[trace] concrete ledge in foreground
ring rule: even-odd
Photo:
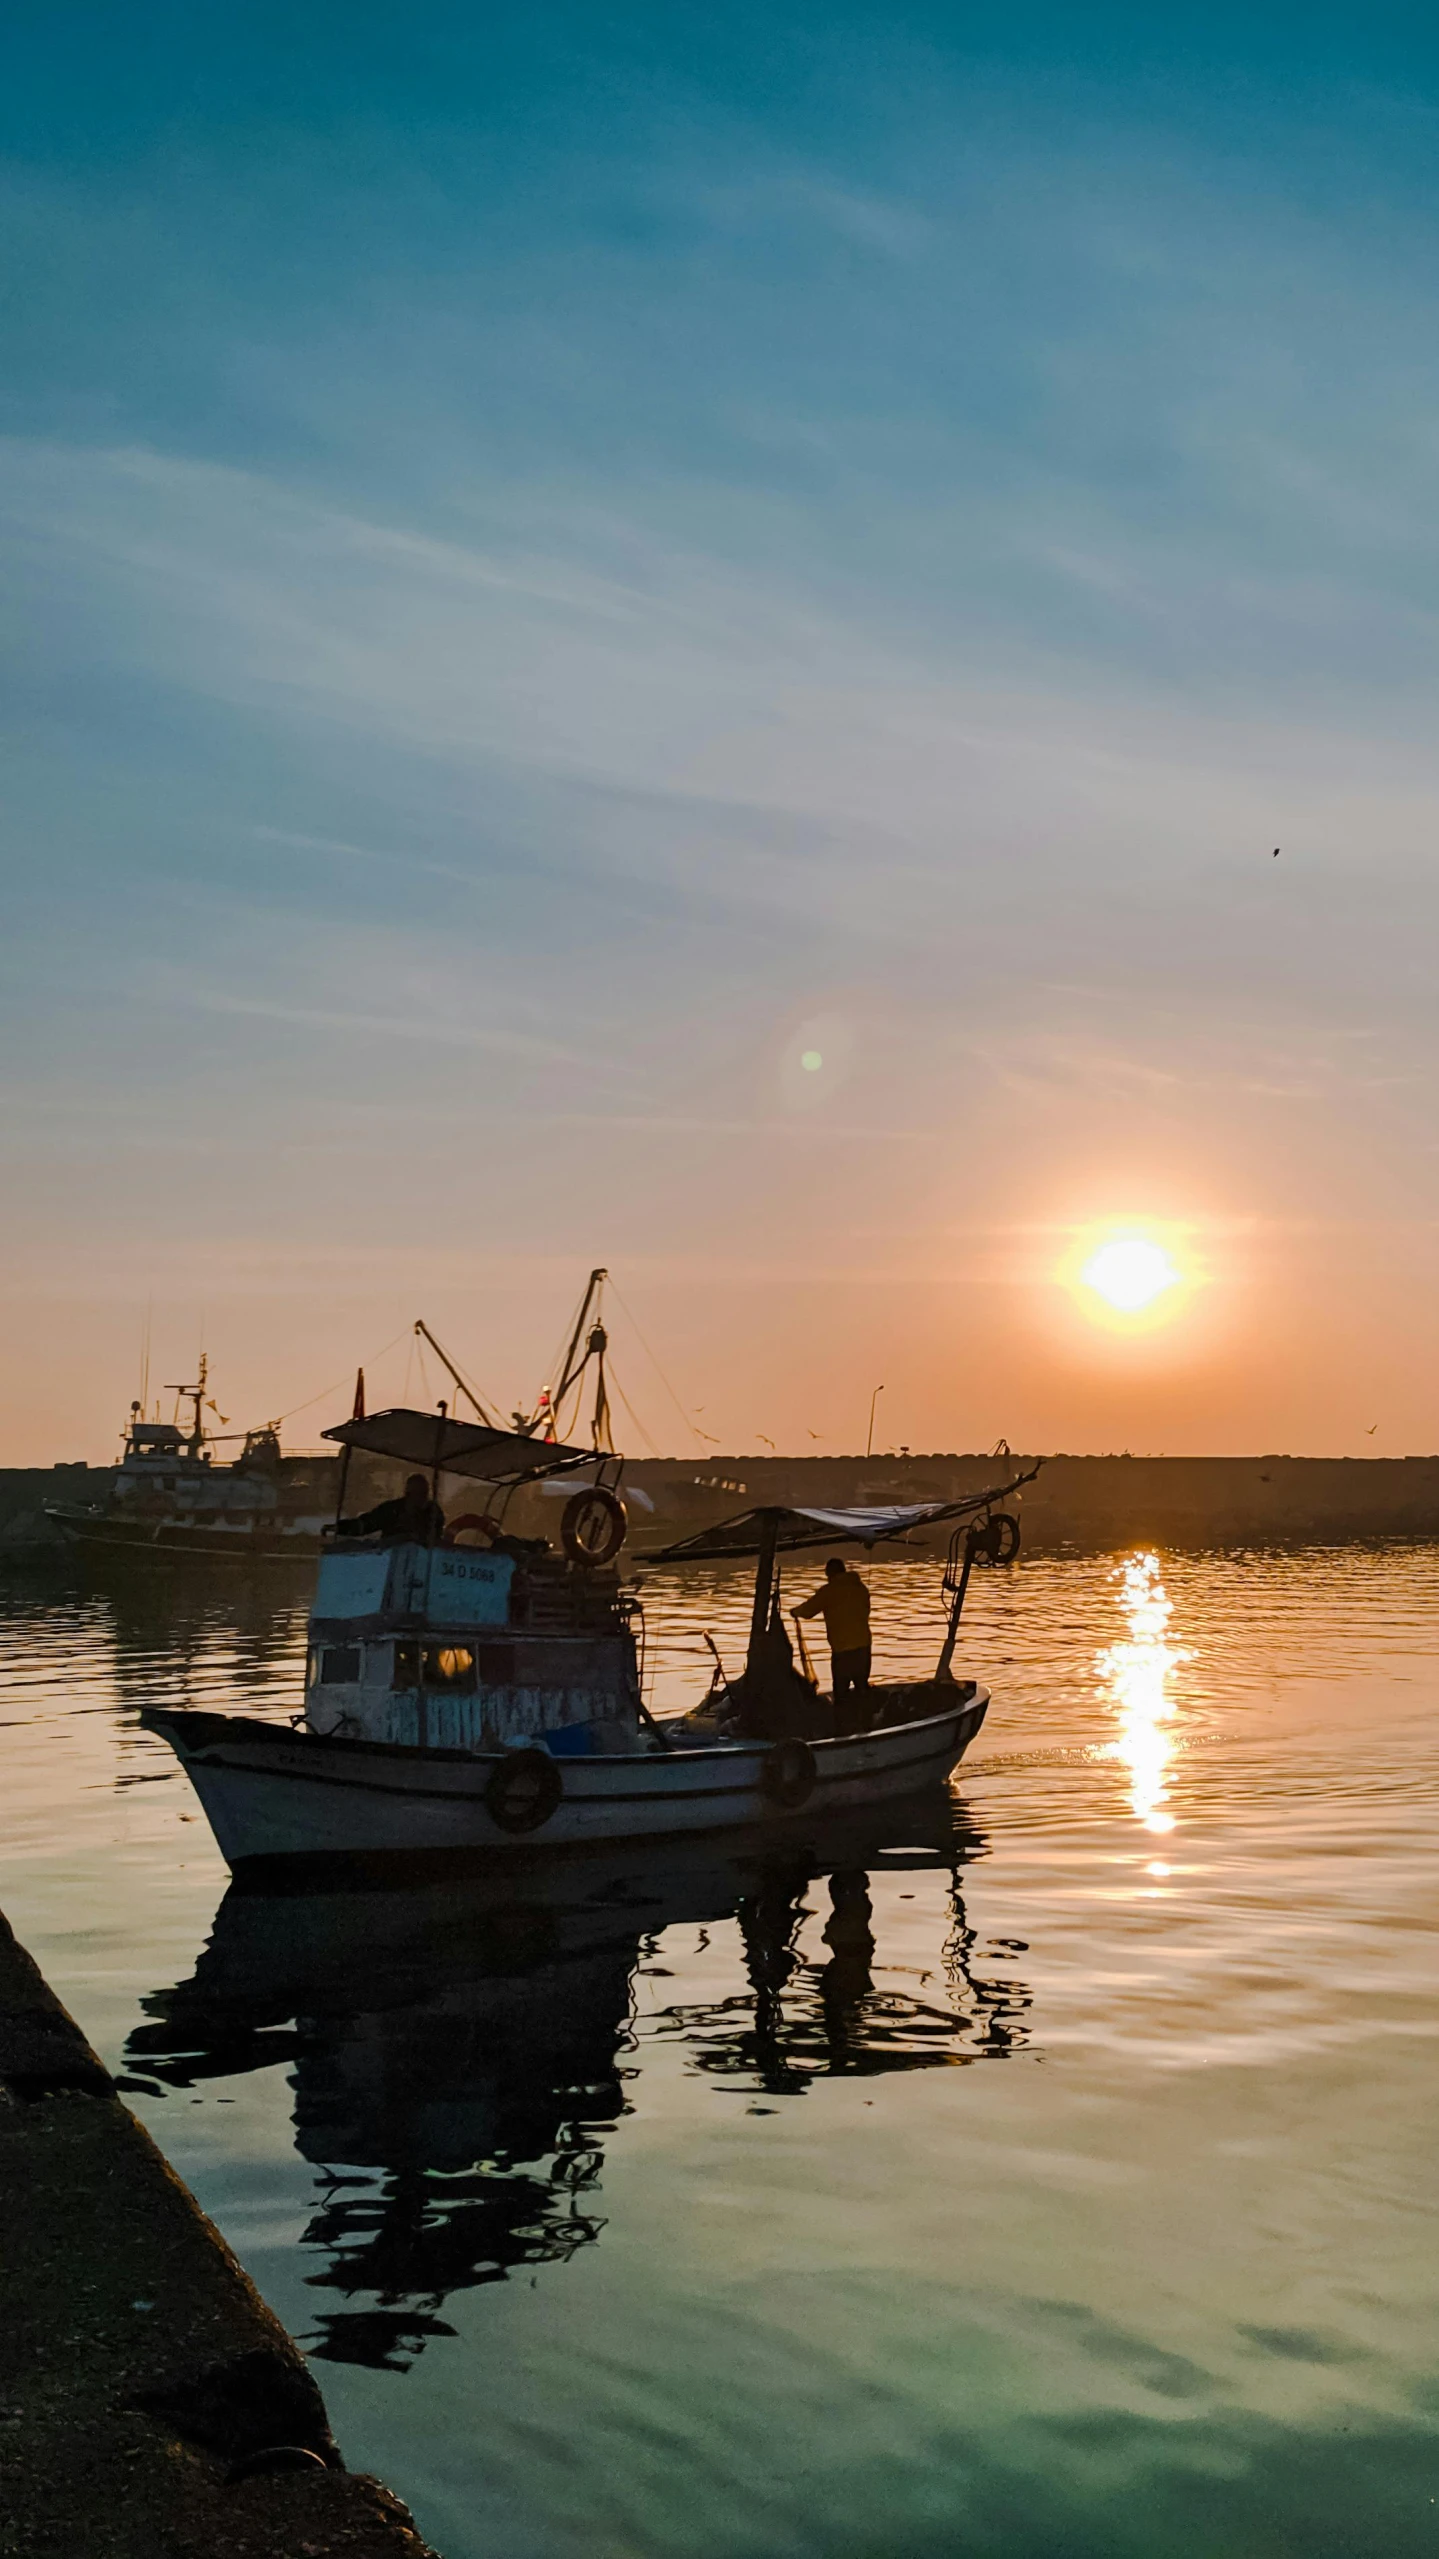
[[[0,1917],[0,2552],[35,2559],[297,2559],[432,2559],[403,2506],[375,2481],[345,2471],[309,2366],[145,2131],[120,2102],[107,2072]]]

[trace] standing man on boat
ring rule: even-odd
[[[823,1616],[831,1655],[833,1701],[837,1734],[863,1731],[869,1720],[869,1685],[872,1661],[869,1593],[864,1581],[837,1556],[827,1560],[825,1584],[790,1613],[797,1619]]]

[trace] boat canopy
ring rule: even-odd
[[[958,1500],[834,1509],[793,1505],[756,1507],[643,1557],[646,1565],[760,1555],[773,1535],[775,1552],[846,1542],[872,1547],[882,1541],[901,1540],[914,1529],[979,1513],[1035,1478],[1039,1466],[1007,1483]]]
[[[322,1433],[324,1439],[427,1472],[435,1471],[489,1482],[520,1481],[595,1463],[595,1452],[430,1412],[406,1408],[396,1408],[338,1425]]]

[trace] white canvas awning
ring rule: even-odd
[[[1019,1477],[957,1500],[831,1509],[816,1506],[776,1505],[757,1507],[682,1539],[645,1558],[646,1564],[760,1555],[772,1537],[775,1552],[842,1542],[869,1546],[903,1539],[919,1528],[980,1513],[1034,1479],[1040,1469],[1037,1464]]]

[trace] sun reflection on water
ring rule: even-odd
[[[1168,1640],[1173,1606],[1163,1586],[1159,1557],[1151,1552],[1128,1557],[1116,1578],[1120,1586],[1120,1604],[1129,1625],[1127,1638],[1104,1649],[1095,1665],[1118,1713],[1119,1735],[1108,1747],[1108,1755],[1124,1762],[1130,1771],[1130,1806],[1149,1832],[1161,1836],[1174,1830],[1174,1815],[1166,1809],[1167,1773],[1175,1745],[1169,1730],[1176,1708],[1169,1694],[1170,1673],[1192,1656]],[[1151,1865],[1151,1875],[1164,1871]]]

